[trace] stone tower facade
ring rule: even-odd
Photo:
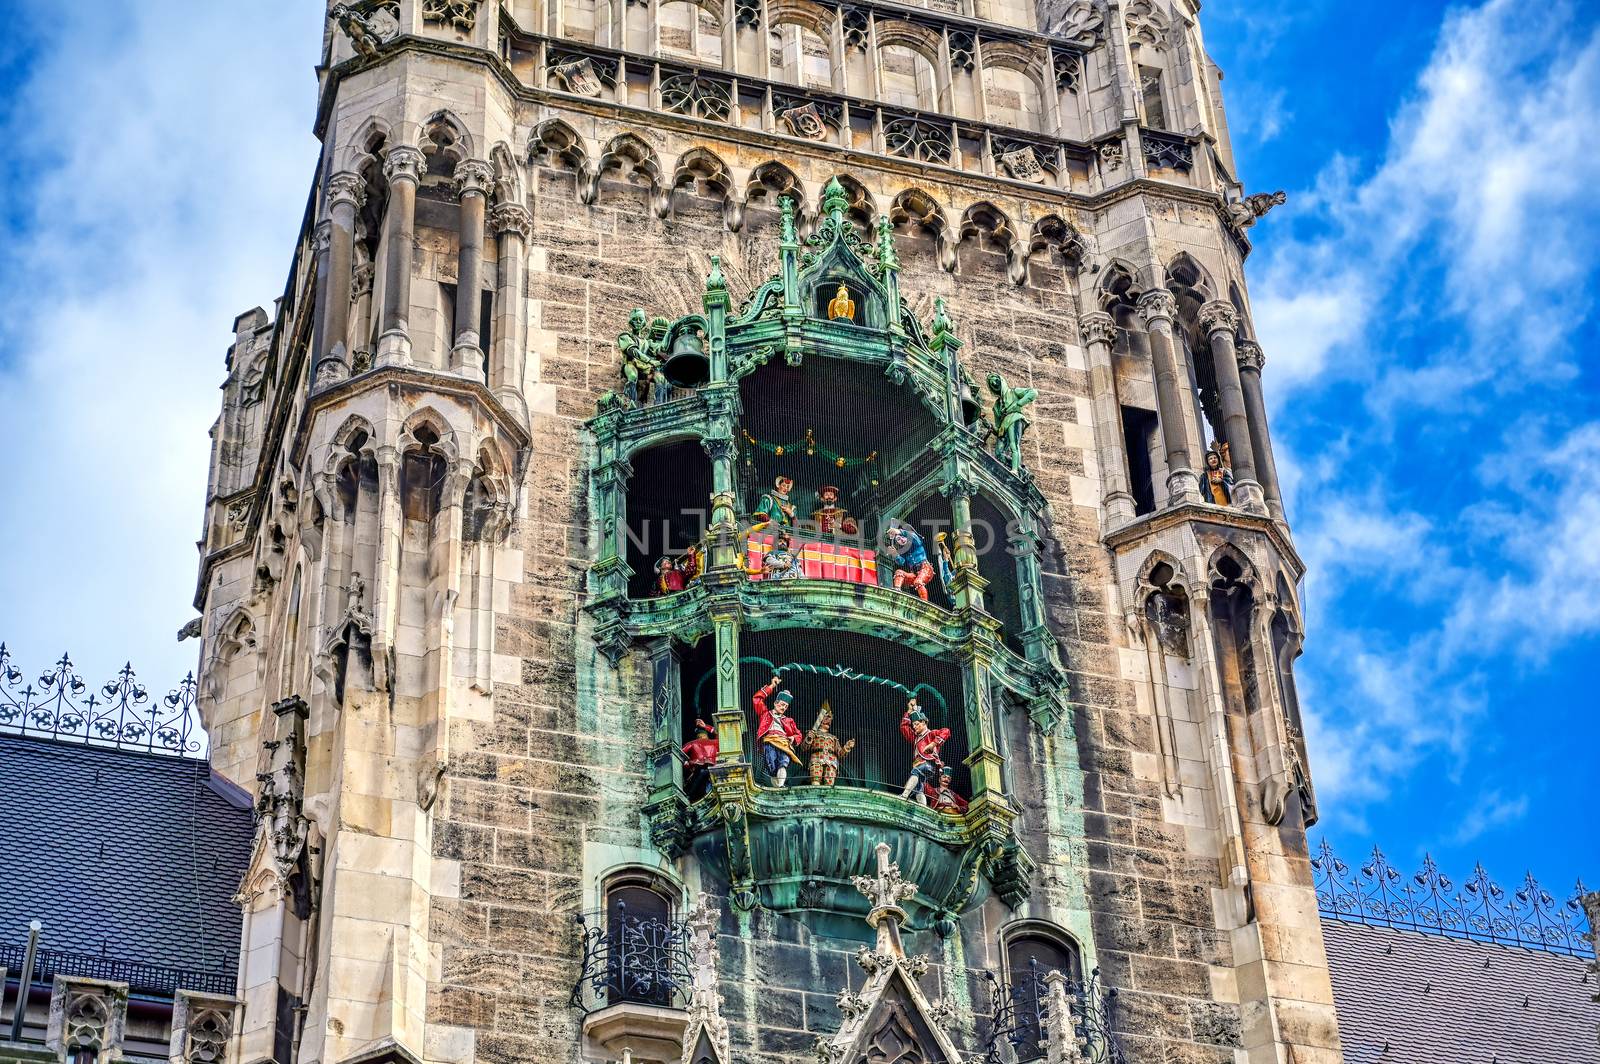
[[[1317,816],[1293,685],[1301,572],[1278,491],[1242,267],[1252,224],[1282,196],[1243,196],[1196,8],[1190,0],[849,0],[359,0],[330,7],[315,124],[323,147],[283,297],[237,318],[215,438],[196,602],[203,612],[200,696],[216,769],[257,796],[257,843],[244,883],[240,996],[229,1060],[487,1062],[1101,1060],[1310,1064],[1341,1059],[1304,831]]]

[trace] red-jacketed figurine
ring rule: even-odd
[[[803,742],[803,734],[794,720],[787,714],[794,697],[787,691],[777,691],[781,681],[779,676],[774,675],[769,682],[754,695],[752,701],[758,718],[757,733],[767,771],[775,787],[785,787],[788,766],[799,759],[797,749]]]
[[[704,793],[709,783],[710,771],[719,756],[719,742],[714,727],[698,718],[695,723],[697,737],[685,743],[682,748],[685,756],[685,767],[689,772],[690,791],[697,796]]]
[[[940,769],[944,767],[940,754],[942,746],[950,739],[950,728],[931,729],[915,697],[908,699],[907,709],[901,721],[901,730],[904,738],[913,745],[913,768],[900,797],[925,805],[929,803],[923,788],[936,784]]]
[[[661,557],[655,565],[656,579],[656,590],[658,595],[665,595],[685,590],[686,582],[684,573],[672,557]]]
[[[960,815],[965,814],[969,803],[952,788],[953,769],[945,764],[939,771],[939,779],[937,787],[930,784],[922,788],[931,808],[939,812]]]

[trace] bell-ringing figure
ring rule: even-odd
[[[629,317],[629,330],[619,335],[616,344],[621,354],[621,370],[624,396],[630,406],[639,406],[641,402],[641,386],[647,380],[654,380],[661,364],[651,353],[646,316],[642,309],[635,309]]]

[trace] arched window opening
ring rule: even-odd
[[[791,84],[811,88],[832,89],[833,77],[831,52],[826,38],[809,27],[794,23],[772,25],[768,32],[769,66],[772,78]]]
[[[604,884],[603,961],[594,965],[592,956],[586,957],[585,976],[599,982],[605,1005],[631,1003],[665,1007],[680,1006],[679,996],[687,987],[685,930],[673,917],[673,892],[660,878],[642,870],[615,875]]]
[[[783,771],[785,787],[814,786],[852,787],[900,795],[935,809],[940,766],[950,768],[950,789],[964,801],[970,797],[970,773],[964,762],[969,751],[962,715],[962,677],[958,666],[905,645],[862,634],[832,629],[786,628],[744,633],[738,670],[741,705],[747,716],[746,735],[757,784],[776,787],[776,772]],[[716,706],[715,662],[707,655],[684,657],[682,742],[696,738],[696,720],[712,721]],[[916,758],[902,727],[914,701],[929,730],[937,737],[949,730],[938,747],[937,764],[923,772],[907,794]],[[758,695],[770,715],[790,717],[802,741],[792,739],[774,756],[759,729]],[[782,702],[783,714],[771,713]],[[775,675],[780,684],[768,690]],[[838,740],[829,744],[823,732]]]
[[[981,494],[970,500],[974,548],[977,554],[979,574],[987,583],[984,593],[986,611],[1002,623],[1002,640],[1017,653],[1023,653],[1019,568],[1019,551],[1026,546],[1019,542],[1017,524],[997,505]]]
[[[790,478],[791,524],[797,524],[809,534],[821,532],[812,519],[823,507],[823,487],[838,488],[835,505],[849,512],[863,536],[872,537],[886,519],[903,515],[883,513],[878,490],[888,476],[925,450],[939,430],[939,422],[911,391],[886,385],[881,368],[850,361],[814,356],[798,367],[772,362],[740,381],[744,432],[739,469],[743,513],[755,515],[779,476]]]
[[[1038,131],[1044,129],[1044,109],[1039,89],[1033,78],[1025,72],[1008,67],[987,67],[984,72],[985,88],[985,102],[989,120],[997,124],[1023,130]]]
[[[470,145],[464,130],[447,114],[442,114],[426,124],[419,144],[426,161],[424,183],[447,183],[453,178],[456,166],[470,155]]]
[[[415,430],[414,437],[419,446],[406,452],[402,462],[400,488],[403,516],[407,522],[431,522],[440,510],[446,470],[446,459],[437,449],[440,436],[432,429],[425,425]]]
[[[722,40],[720,19],[712,12],[686,0],[671,0],[660,4],[656,12],[661,54],[692,60],[697,63],[718,66],[722,65]]]
[[[701,559],[698,549],[709,523],[710,498],[713,490],[710,460],[698,440],[685,440],[654,446],[631,456],[632,471],[627,486],[624,538],[626,549],[625,557],[632,574],[629,581],[629,597],[638,599],[685,590],[698,579]]]
[[[1070,936],[1055,930],[1031,925],[1007,936],[1003,942],[1009,1003],[1013,1011],[1011,1040],[1017,1062],[1040,1060],[1045,1056],[1044,1020],[1047,999],[1045,978],[1052,972],[1059,972],[1075,985],[1082,982],[1082,963],[1080,950]]]
[[[938,92],[934,66],[926,56],[904,45],[884,45],[879,50],[882,89],[881,99],[886,105],[930,111],[937,110]]]

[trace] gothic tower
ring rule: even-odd
[[[1195,0],[504,0],[358,0],[330,6],[315,123],[322,150],[285,290],[273,309],[239,316],[215,438],[196,602],[203,612],[200,697],[215,769],[256,796],[256,847],[237,898],[245,912],[234,1063],[639,1061],[1133,1061],[1310,1064],[1341,1059],[1304,831],[1317,816],[1294,689],[1301,573],[1277,485],[1243,269],[1252,224],[1282,196],[1243,196]]]

